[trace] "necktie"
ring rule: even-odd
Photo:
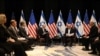
[[[14,26],[15,35],[18,36],[18,32],[16,28]]]
[[[15,27],[14,28],[15,33],[17,33],[17,31]]]

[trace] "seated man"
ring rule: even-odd
[[[94,41],[93,45],[95,53],[96,51],[98,55],[99,56],[100,56],[100,31],[98,35],[98,36]]]
[[[19,33],[20,36],[26,38],[28,41],[28,45],[32,46],[30,45],[32,45],[34,41],[33,37],[30,37],[27,32],[28,31],[26,27],[26,22],[22,21],[21,23],[20,21]]]
[[[82,43],[84,47],[83,49],[82,47],[82,50],[87,51],[89,51],[89,37],[87,35],[83,35],[82,38]]]
[[[69,43],[70,48],[72,45],[74,40],[75,34],[75,29],[73,29],[71,25],[68,25],[65,31],[65,35],[64,39],[65,45],[66,47]]]
[[[10,22],[10,25],[8,29],[10,33],[11,34],[13,39],[22,43],[22,44],[25,49],[25,50],[30,49],[31,50],[32,49],[28,44],[28,40],[25,38],[20,36],[19,33],[19,29],[17,28],[17,24],[16,20],[12,19]]]
[[[45,46],[50,46],[51,44],[51,39],[50,39],[48,30],[46,29],[46,25],[42,25],[42,28],[39,28],[38,31],[39,35],[43,38],[45,38]]]
[[[22,45],[23,44],[21,44],[12,38],[11,39],[11,35],[8,30],[4,24],[6,23],[6,18],[5,14],[0,14],[0,48],[3,48],[1,49],[0,50],[1,51],[3,52],[1,54],[0,52],[0,56],[4,56],[4,53],[9,53],[13,50],[15,54],[14,56],[27,56],[27,54],[26,54],[24,49]]]
[[[96,38],[93,44],[94,49],[97,53],[99,56],[100,56],[100,37]]]
[[[91,51],[89,54],[97,54],[96,48],[94,46],[95,40],[97,39],[98,35],[98,29],[96,25],[95,26],[95,22],[91,21],[90,20],[90,25],[91,29],[90,27],[90,32],[88,36],[89,38],[89,42],[91,46],[90,45],[92,53]]]

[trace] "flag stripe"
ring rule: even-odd
[[[54,36],[58,35],[57,34],[57,28],[54,22],[52,25],[53,26]]]
[[[55,37],[57,33],[56,30],[55,25],[56,27],[55,23],[51,23],[53,24],[48,24],[48,26],[50,30],[50,35],[53,39],[54,35]]]
[[[52,26],[49,24],[48,26],[50,30],[50,33],[52,39],[54,36],[54,34]]]
[[[32,37],[36,38],[35,37],[33,30],[34,29],[30,23],[29,23],[28,27],[29,31],[29,33]]]
[[[50,31],[49,31],[51,39],[52,37],[53,39],[53,35],[52,30],[49,24],[48,23],[48,27]]]
[[[55,29],[57,29],[55,24],[53,15],[52,11],[51,11],[49,20],[48,25],[50,36],[50,38],[54,38],[57,34],[57,30]]]
[[[38,27],[37,26],[37,22],[36,24],[35,19],[33,11],[31,11],[30,20],[29,18],[28,30],[30,31],[28,31],[31,37],[32,35],[33,38],[37,38],[37,34],[36,30]]]
[[[83,25],[84,35],[88,35],[90,31],[89,21],[88,17],[88,13],[86,9],[86,11],[84,17]]]
[[[51,24],[53,34],[55,34],[55,31],[54,24],[55,23]]]
[[[83,23],[84,31],[85,35],[88,35],[90,31],[89,27],[84,21]]]

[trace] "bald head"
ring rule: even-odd
[[[2,24],[6,23],[6,18],[5,14],[0,14],[0,24]]]

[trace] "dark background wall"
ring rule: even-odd
[[[88,10],[89,18],[90,19],[92,12],[93,8],[95,10],[96,14],[96,19],[98,20],[100,17],[100,8],[99,10],[100,5],[100,1],[98,0],[99,1],[95,0],[0,0],[0,13],[5,13],[7,17],[8,21],[8,23],[7,21],[8,24],[11,19],[12,12],[16,13],[15,14],[15,17],[18,22],[19,22],[21,10],[23,9],[25,16],[26,21],[28,22],[31,10],[33,9],[36,19],[37,23],[39,23],[40,16],[41,12],[41,10],[43,10],[45,15],[45,19],[48,21],[51,9],[52,10],[53,10],[55,21],[57,21],[58,15],[60,10],[62,11],[63,19],[64,17],[64,22],[66,22],[68,16],[68,12],[71,8],[73,19],[74,20],[75,20],[78,8],[80,11],[82,20],[83,20],[85,11],[86,9]]]

